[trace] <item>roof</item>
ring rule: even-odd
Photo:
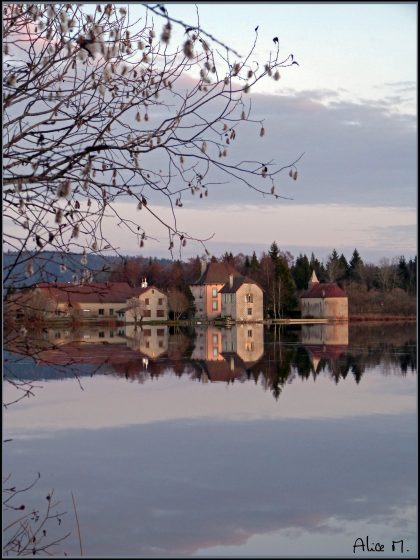
[[[233,275],[235,277],[240,275],[234,268],[233,266],[227,263],[223,262],[219,263],[215,262],[210,262],[207,266],[205,271],[200,277],[193,285],[212,284],[225,284],[229,279],[229,275]]]
[[[59,303],[124,303],[130,298],[137,297],[151,289],[159,290],[153,286],[149,286],[145,288],[133,288],[128,283],[120,282],[110,282],[106,283],[95,283],[82,285],[78,285],[66,283],[53,283],[55,284],[43,283],[37,284],[37,288],[43,290],[46,294]]]
[[[248,277],[241,276],[237,276],[233,278],[232,288],[230,285],[229,280],[226,283],[220,291],[219,289],[219,293],[236,293],[240,287],[244,284],[253,284],[259,287],[257,283],[252,279]]]
[[[347,298],[347,296],[343,290],[335,283],[316,283],[306,290],[301,294],[300,298]]]

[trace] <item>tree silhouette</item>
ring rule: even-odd
[[[257,34],[249,52],[243,57],[196,25],[189,25],[173,19],[157,6],[142,4],[143,14],[136,19],[135,12],[119,5],[45,4],[6,4],[3,13],[4,74],[3,152],[4,160],[3,177],[4,249],[16,252],[16,258],[6,266],[5,280],[16,280],[16,264],[24,262],[29,280],[34,271],[34,257],[47,250],[102,253],[113,248],[107,231],[117,228],[134,237],[141,249],[155,232],[145,225],[144,214],[166,229],[170,255],[192,240],[204,246],[206,240],[192,237],[178,226],[176,212],[188,196],[195,196],[204,200],[211,195],[213,183],[231,180],[264,195],[281,198],[275,191],[274,181],[282,171],[295,177],[298,160],[281,165],[244,158],[240,162],[231,159],[230,146],[240,134],[264,136],[264,121],[252,119],[248,93],[261,79],[274,79],[277,70],[294,64],[290,56],[282,58],[277,44],[264,65],[253,60]],[[190,30],[180,45],[174,44],[172,31],[175,26]],[[169,218],[158,210],[166,204],[169,209]],[[88,270],[83,281],[92,280]]]

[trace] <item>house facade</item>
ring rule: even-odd
[[[302,318],[321,318],[333,320],[348,320],[348,299],[344,291],[335,283],[320,283],[317,278],[315,271],[313,271],[311,279],[308,285],[308,289],[303,292],[300,297],[300,305]]]
[[[263,320],[263,292],[256,282],[249,278],[241,276],[234,277],[230,274],[229,281],[220,289],[221,299],[221,318],[230,318],[237,322],[257,322]]]
[[[193,295],[196,309],[195,316],[198,319],[214,319],[221,316],[222,308],[222,300],[220,291],[229,279],[230,274],[235,277],[240,275],[231,265],[224,263],[211,262],[207,264],[202,261],[202,272],[198,281],[191,285],[190,288]]]
[[[164,321],[168,319],[168,300],[166,295],[154,286],[148,286],[144,279],[141,286],[135,288],[124,282],[113,282],[84,284],[80,285],[68,283],[38,283],[32,291],[14,295],[13,301],[15,309],[15,318],[22,318],[22,311],[35,305],[42,306],[43,319],[71,318],[82,320],[86,319],[99,321],[110,320],[129,322],[152,321]]]

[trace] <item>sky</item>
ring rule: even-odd
[[[178,228],[198,239],[205,239],[208,252],[217,256],[227,252],[261,255],[275,240],[282,251],[289,251],[296,257],[301,253],[312,254],[325,261],[334,248],[349,259],[356,247],[365,262],[379,262],[381,258],[414,257],[417,251],[417,3],[344,3],[330,4],[310,3],[170,3],[165,6],[171,17],[192,26],[199,25],[206,32],[245,57],[256,40],[251,60],[263,65],[276,48],[272,38],[278,36],[280,59],[293,55],[298,64],[282,70],[278,82],[268,78],[257,83],[246,96],[255,123],[242,123],[234,143],[229,146],[229,164],[246,160],[273,162],[286,166],[299,158],[297,181],[290,179],[287,171],[276,176],[276,191],[282,198],[265,197],[232,179],[208,187],[208,197],[185,196],[176,214]],[[167,231],[143,211],[140,215],[130,199],[121,199],[115,205],[117,212],[145,228],[149,237],[141,250],[138,240],[119,227],[116,219],[107,219],[103,225],[108,242],[123,254],[170,258]],[[162,217],[171,218],[171,213],[159,193],[151,193],[149,208]],[[187,258],[205,254],[201,243],[188,242],[180,257]],[[174,25],[171,46],[181,44],[185,39],[182,26]],[[144,7],[134,3],[129,5],[130,16],[145,17]],[[151,168],[159,169],[158,150],[150,153]],[[157,32],[166,20],[153,15]],[[178,87],[186,87],[190,82],[183,76]],[[265,127],[265,136],[259,137],[260,122]],[[149,127],[158,115],[150,115]],[[210,41],[212,47],[221,50],[220,46]]]
[[[276,161],[287,163],[304,154],[298,166],[299,176],[296,182],[281,178],[278,193],[294,200],[269,200],[256,193],[233,184],[211,189],[205,207],[187,199],[177,218],[183,226],[199,238],[214,235],[207,245],[210,251],[217,255],[225,251],[262,253],[275,239],[282,250],[289,250],[296,256],[301,252],[313,252],[323,260],[335,248],[350,258],[355,246],[367,262],[376,262],[382,257],[417,254],[417,7],[416,3],[358,4],[285,4],[281,3],[235,4],[211,2],[197,4],[201,27],[243,55],[253,43],[255,26],[259,26],[255,58],[265,60],[273,45],[272,38],[278,36],[281,55],[293,54],[299,65],[283,70],[279,81],[267,80],[250,92],[253,116],[264,121],[266,133],[263,139],[240,137],[235,141],[236,157],[272,153]],[[195,26],[197,20],[195,4],[170,4],[166,6],[172,17]],[[145,254],[164,255],[167,251],[165,234],[156,230],[156,241],[145,248]],[[192,246],[182,254],[190,256],[197,253],[197,247]],[[126,249],[137,252],[134,246]]]

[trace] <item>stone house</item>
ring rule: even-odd
[[[229,275],[229,280],[220,291],[221,297],[221,318],[230,318],[237,322],[257,322],[263,320],[263,291],[254,280],[246,277]]]
[[[19,305],[23,310],[37,300],[49,303],[44,305],[44,319],[69,318],[99,320],[116,320],[128,322],[142,321],[163,321],[168,319],[168,303],[167,296],[160,290],[153,286],[148,286],[144,279],[140,287],[134,288],[127,283],[121,282],[91,283],[79,285],[68,283],[40,283],[30,292],[20,295],[15,293],[13,299],[15,310],[15,318],[23,314],[19,310]]]
[[[235,277],[240,275],[231,265],[224,263],[211,262],[207,264],[202,261],[202,272],[198,281],[191,285],[190,288],[193,295],[196,309],[195,317],[198,319],[213,319],[220,317],[222,308],[222,300],[220,291],[229,280],[230,275]]]
[[[300,305],[302,318],[320,318],[334,320],[339,320],[348,321],[348,299],[344,291],[335,283],[320,283],[317,278],[315,271],[313,271],[312,276],[309,282],[308,289],[303,292],[300,297]]]

